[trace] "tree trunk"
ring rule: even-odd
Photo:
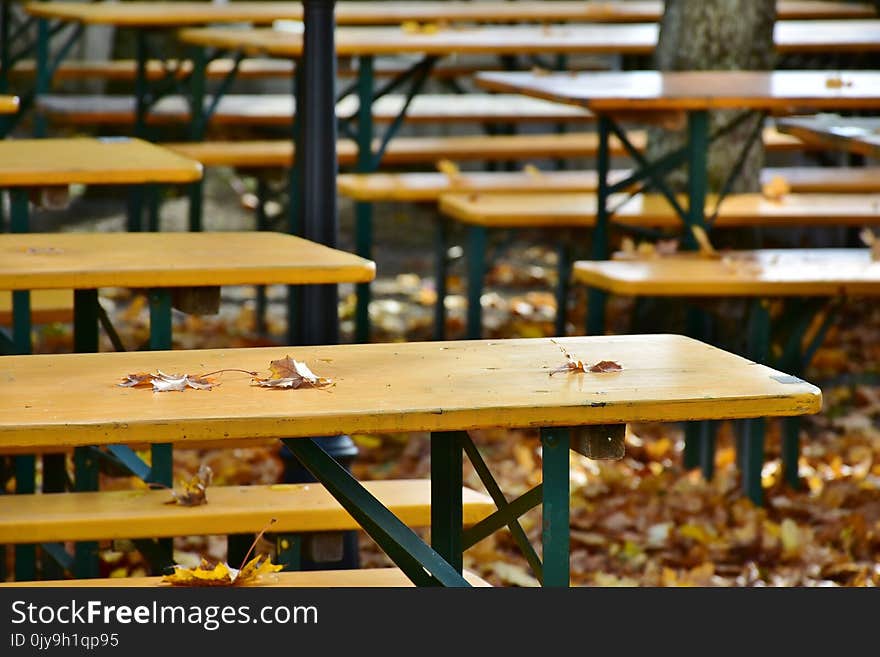
[[[775,57],[773,34],[776,10],[776,0],[666,0],[660,31],[659,42],[655,54],[655,67],[662,71],[708,70],[768,70],[773,68]],[[757,113],[732,131],[714,142],[709,151],[709,191],[719,191],[734,168],[750,135],[755,131],[760,118]],[[758,191],[760,171],[763,166],[763,146],[759,135],[750,149],[738,178],[730,188],[731,192]],[[682,145],[685,137],[684,132],[653,128],[649,130],[648,156],[652,159]],[[712,112],[709,130],[715,131],[738,114],[737,110]],[[680,169],[667,178],[675,189],[683,190],[687,173]]]

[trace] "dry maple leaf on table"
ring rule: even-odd
[[[153,392],[183,391],[189,388],[199,390],[210,390],[219,383],[208,377],[225,372],[240,372],[255,376],[256,372],[232,368],[228,368],[200,375],[186,374],[167,374],[158,369],[155,373],[140,372],[126,375],[118,385],[122,387],[152,387]]]
[[[551,375],[562,372],[600,373],[617,372],[622,371],[623,367],[618,363],[614,361],[606,360],[600,361],[593,365],[588,367],[583,361],[576,359],[555,340],[550,340],[561,349],[567,360],[566,364],[554,369],[549,372],[550,377]]]
[[[263,576],[275,573],[283,569],[283,565],[273,564],[270,557],[265,555],[258,555],[247,561],[251,553],[259,540],[267,530],[277,520],[273,518],[265,528],[258,534],[244,558],[242,565],[239,569],[233,568],[223,561],[212,566],[204,558],[199,566],[191,569],[176,565],[172,574],[163,576],[162,582],[180,586],[235,586],[257,584]]]
[[[316,388],[323,388],[334,384],[332,380],[315,375],[304,362],[294,360],[289,355],[284,358],[276,360],[270,362],[270,376],[265,378],[254,377],[253,382],[259,386],[273,388],[291,388],[295,389],[305,385]]]

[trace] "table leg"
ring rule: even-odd
[[[30,295],[30,291],[13,291],[12,296],[13,324],[13,339],[15,354],[28,354],[32,351]],[[29,201],[27,189],[19,188],[13,188],[9,190],[11,209],[11,233],[26,233],[29,229]]]
[[[166,288],[155,288],[149,291],[150,323],[150,350],[168,350],[172,348],[172,321],[171,290]],[[151,444],[151,465],[149,478],[150,482],[161,484],[168,487],[173,486],[173,453],[171,444]],[[157,543],[161,552],[170,557],[172,553],[172,539],[160,539]]]
[[[407,576],[417,585],[469,586],[463,576],[374,497],[341,465],[335,460],[312,439],[306,438],[282,440],[292,453],[333,496]]]
[[[695,226],[705,227],[705,202],[707,193],[708,175],[709,114],[706,110],[688,112],[688,202],[685,244],[689,249],[695,249],[697,244],[691,228]]]
[[[52,77],[49,48],[49,20],[40,18],[37,22],[36,60],[37,66],[34,94],[34,102],[41,96],[49,93],[51,85],[51,77]],[[33,137],[42,138],[47,136],[48,132],[47,117],[37,110],[34,114],[33,125]]]
[[[462,532],[463,528],[462,505],[462,472],[463,458],[459,432],[433,432],[431,436],[431,547],[460,573],[462,572]]]
[[[763,500],[761,474],[762,470],[765,436],[765,418],[755,418],[742,422],[744,434],[741,443],[743,453],[741,457],[743,490],[753,503],[760,506]],[[757,363],[767,363],[770,350],[770,318],[767,303],[758,299],[753,306],[749,339],[749,357]]]
[[[467,270],[468,274],[467,291],[468,299],[467,306],[466,333],[468,339],[480,339],[482,335],[482,311],[481,300],[486,266],[487,232],[486,226],[470,225],[468,229]]]
[[[293,120],[291,138],[293,143],[294,157],[288,172],[288,230],[290,234],[302,236],[302,168],[300,164],[303,143],[301,113],[297,111]],[[300,310],[302,306],[302,291],[300,286],[289,285],[287,289],[287,343],[292,345],[303,344],[302,323],[300,319]],[[292,91],[294,99],[294,105],[299,108],[301,99],[305,97],[302,60],[298,59],[294,61],[294,73],[292,83]]]
[[[136,57],[135,96],[135,119],[133,129],[134,136],[139,138],[146,139],[146,117],[148,105],[149,82],[147,76],[148,51],[145,31],[141,29],[134,29]],[[144,190],[142,186],[136,185],[129,188],[128,226],[128,230],[134,232],[142,230],[142,223],[144,199]]]
[[[191,52],[193,66],[190,78],[191,117],[190,132],[190,141],[200,141],[204,139],[205,131],[204,106],[205,98],[205,82],[207,62],[207,57],[203,47],[195,46]],[[201,179],[189,184],[189,230],[193,232],[201,231],[203,226],[203,180]]]
[[[16,494],[32,494],[36,492],[35,479],[36,459],[34,455],[23,455],[14,457],[16,487],[15,490]],[[27,544],[17,544],[14,549],[15,561],[15,577],[16,581],[34,580],[36,576],[36,546]]]
[[[569,451],[570,447],[569,430],[562,428],[543,428],[541,432],[543,485],[543,529],[542,533],[543,553],[543,585],[549,587],[567,587],[570,583],[570,514]]]
[[[358,147],[358,156],[356,169],[357,173],[371,173],[374,168],[374,159],[372,150],[373,134],[372,101],[374,82],[374,57],[362,55],[359,59],[357,88],[358,96],[357,143]],[[370,259],[372,254],[372,203],[357,201],[355,205],[356,239],[356,253],[362,257]],[[355,322],[355,341],[361,343],[369,341],[370,328],[369,307],[371,292],[369,283],[360,283],[356,285],[357,293],[357,300]]]
[[[597,124],[598,136],[599,140],[597,158],[597,172],[598,176],[596,225],[593,230],[591,254],[593,260],[606,260],[609,255],[609,237],[608,233],[609,213],[608,207],[610,158],[609,143],[611,128],[611,119],[600,114]],[[605,331],[605,309],[607,296],[605,292],[594,287],[590,287],[587,292],[588,296],[587,323],[586,331],[588,335],[602,335]]]

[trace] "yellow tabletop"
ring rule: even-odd
[[[137,441],[185,443],[190,440],[292,437],[354,433],[460,430],[484,427],[569,426],[591,424],[801,415],[819,411],[822,393],[811,384],[689,338],[669,334],[537,339],[113,353],[5,356],[0,384],[0,448],[128,443]],[[222,383],[211,390],[164,393],[116,385],[128,373],[151,371],[197,374],[233,367],[266,374],[270,361],[287,356],[306,363],[318,376],[329,377],[336,384],[330,388],[269,389],[252,385],[249,375],[230,372],[218,376]],[[575,358],[588,363],[613,360],[624,368],[616,373],[549,373],[566,362],[560,344]]]
[[[739,251],[724,253],[717,259],[692,254],[606,261],[579,261],[575,263],[573,278],[578,282],[622,295],[670,296],[744,297],[880,295],[880,262],[872,260],[870,249],[767,249],[755,251]]]
[[[864,71],[720,71],[678,72],[634,71],[630,72],[597,72],[536,74],[529,72],[489,72],[477,74],[476,81],[480,86],[493,91],[518,92],[541,98],[578,105],[594,111],[608,113],[653,110],[754,109],[793,114],[798,111],[844,108],[880,108],[880,72]],[[842,84],[836,85],[835,80],[841,80]]]
[[[13,139],[0,141],[0,187],[25,186],[44,186],[78,184],[99,184],[104,185],[162,183],[186,183],[198,180],[202,177],[202,165],[198,162],[151,143],[134,138],[73,138],[69,139]]]
[[[660,20],[663,10],[663,2],[659,0],[639,0],[600,2],[586,2],[582,0],[483,0],[477,3],[454,0],[445,2],[386,0],[381,2],[358,2],[344,1],[336,3],[336,20],[338,24],[388,24],[409,21],[502,22],[525,21],[647,22]],[[208,2],[157,2],[131,1],[122,3],[96,2],[30,2],[25,9],[34,16],[121,26],[177,26],[229,22],[246,22],[266,24],[278,19],[302,20],[302,2],[233,2],[213,5]],[[870,3],[848,3],[802,0],[779,0],[777,4],[777,16],[781,19],[866,18],[877,15]]]
[[[880,194],[870,193],[826,194],[787,194],[779,201],[768,199],[758,193],[728,195],[722,203],[715,227],[840,225],[880,224]],[[478,194],[455,193],[441,196],[439,205],[442,213],[465,223],[494,227],[555,226],[590,227],[595,225],[597,206],[596,194],[585,193]],[[612,195],[608,206],[615,207],[623,203],[611,220],[624,225],[678,228],[682,226],[680,218],[662,194],[638,195],[627,201],[625,195]],[[707,198],[706,211],[711,213],[715,205],[715,197]],[[683,208],[688,205],[683,195],[679,200]]]
[[[831,114],[821,114],[808,117],[790,117],[777,122],[777,127],[781,132],[796,136],[805,142],[828,148],[839,149],[871,157],[880,156],[880,119],[873,117],[843,117]]]
[[[5,95],[0,95],[0,114],[13,114],[17,112],[19,107],[19,98],[15,96]]]
[[[378,55],[417,53],[439,56],[458,54],[533,54],[545,52],[563,52],[573,54],[652,54],[658,40],[659,28],[658,23],[624,24],[511,25],[464,26],[454,25],[431,31],[409,31],[400,26],[386,27],[339,27],[336,32],[336,52],[341,56]],[[805,52],[863,52],[880,50],[880,20],[777,21],[774,32],[777,51],[782,53]],[[237,29],[220,27],[216,28],[193,28],[181,30],[178,37],[183,42],[202,46],[241,50],[249,54],[263,54],[291,58],[300,57],[302,50],[302,32],[266,28]]]
[[[351,282],[368,282],[374,278],[375,266],[372,261],[287,234],[267,232],[205,232],[201,233],[78,233],[0,234],[0,289],[11,290],[58,289],[90,289],[104,287],[174,287],[267,284],[317,284]]]

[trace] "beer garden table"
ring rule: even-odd
[[[544,586],[569,585],[570,445],[580,450],[622,435],[624,423],[802,415],[819,411],[821,391],[806,382],[686,337],[667,335],[624,336],[298,347],[22,356],[6,357],[0,385],[0,448],[28,448],[200,440],[283,438],[287,446],[415,584],[462,586],[462,551],[507,525]],[[430,547],[384,507],[308,436],[372,432],[431,432],[432,527]],[[132,372],[153,371],[198,373],[227,368],[264,371],[271,360],[288,356],[306,363],[336,385],[327,389],[269,390],[251,385],[247,375],[224,374],[223,383],[212,390],[165,394],[117,386],[121,378]],[[509,502],[466,433],[468,429],[493,428],[541,427],[543,483]],[[461,529],[462,452],[467,454],[499,510],[466,532]],[[538,504],[543,504],[542,559],[530,544],[517,518]],[[561,348],[586,364],[608,359],[621,364],[621,372],[551,372],[567,362]]]

